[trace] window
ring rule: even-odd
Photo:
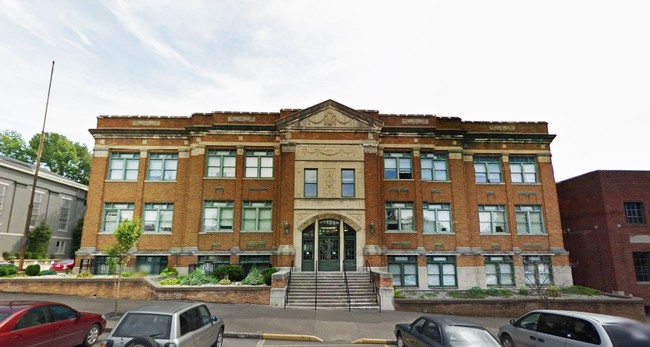
[[[7,189],[7,185],[0,183],[0,216],[2,216],[4,208],[4,204],[6,196]]]
[[[421,179],[425,181],[448,181],[447,153],[421,153]]]
[[[109,257],[107,256],[95,256],[93,264],[93,274],[96,275],[106,275],[110,274],[111,271],[109,263]]]
[[[304,169],[304,197],[318,197],[318,169]]]
[[[55,254],[64,254],[65,252],[66,246],[66,242],[64,241],[56,241],[56,245],[55,243],[56,249]]]
[[[39,191],[35,192],[32,209],[32,213],[30,223],[30,227],[35,227],[38,223],[41,212],[41,210],[43,202],[44,193],[42,192],[37,192]]]
[[[207,255],[203,256],[198,256],[198,267],[202,269],[204,273],[209,276],[213,274],[215,269],[221,266],[230,264],[230,256],[226,255]]]
[[[523,256],[525,284],[530,285],[548,285],[553,284],[551,260],[550,256]]]
[[[385,152],[384,157],[384,179],[412,179],[412,169],[411,152]]]
[[[428,203],[424,202],[423,207],[424,229],[423,234],[440,233],[452,233],[451,213],[450,204],[438,204]]]
[[[536,161],[536,157],[532,156],[513,156],[509,158],[509,163],[511,174],[511,179],[512,183],[536,183],[538,182]]]
[[[273,177],[273,151],[247,151],[245,161],[245,178],[269,178]]]
[[[111,153],[108,175],[108,180],[137,180],[138,176],[139,157],[139,153]]]
[[[513,260],[511,256],[485,256],[484,258],[487,284],[489,286],[514,286],[514,273]]]
[[[388,256],[388,270],[392,275],[393,279],[393,283],[395,286],[406,287],[418,287],[417,266],[417,256]]]
[[[206,173],[208,177],[235,177],[236,159],[236,150],[208,150],[207,165]]]
[[[456,276],[456,265],[454,256],[426,256],[427,264],[427,271],[428,287],[457,287]]]
[[[508,231],[506,223],[506,219],[505,206],[501,205],[479,205],[479,213],[480,233],[483,234],[507,233]]]
[[[70,319],[76,319],[77,317],[77,312],[67,307],[59,305],[50,305],[49,308],[53,321],[64,321]]]
[[[26,312],[15,325],[14,330],[19,329],[34,327],[48,323],[49,323],[47,317],[48,317],[47,310],[46,306],[39,307],[33,308]]]
[[[214,231],[233,231],[234,209],[234,203],[231,201],[204,201],[203,222],[203,226],[202,230],[207,232]]]
[[[635,271],[637,281],[642,282],[646,282],[650,281],[650,252],[633,252],[633,260]]]
[[[67,231],[70,212],[72,205],[72,199],[64,197],[62,197],[61,202],[60,210],[59,213],[58,230],[63,231]]]
[[[543,221],[543,215],[541,206],[537,205],[515,205],[515,211],[517,226],[517,234],[543,234],[545,233]]]
[[[644,224],[645,222],[643,218],[643,204],[640,202],[628,202],[624,204],[624,210],[626,219],[626,223],[633,224]]]
[[[475,183],[500,183],[502,182],[500,161],[499,157],[495,156],[474,156]]]
[[[342,183],[341,192],[342,197],[355,197],[355,169],[341,169],[341,185]]]
[[[149,157],[148,180],[153,180],[172,181],[176,180],[178,160],[178,153],[152,153]]]
[[[585,320],[577,318],[569,318],[570,320],[568,330],[567,338],[596,345],[601,345],[601,340],[599,334],[595,327],[589,322]]]
[[[104,203],[104,209],[102,223],[102,232],[114,233],[120,222],[124,220],[132,220],[134,211],[134,203]]]
[[[248,201],[244,202],[243,211],[243,220],[242,231],[272,231],[272,202],[268,201]]]
[[[168,256],[136,256],[136,271],[148,274],[152,274],[157,275],[161,273],[167,266],[168,262]]]
[[[172,231],[174,205],[170,203],[147,203],[144,207],[144,216],[143,221],[145,233],[171,233]]]
[[[240,258],[240,264],[244,270],[244,274],[248,274],[253,268],[257,268],[261,273],[266,269],[271,267],[270,259],[270,255],[241,255]]]
[[[414,222],[413,203],[393,202],[386,202],[386,226],[387,230],[392,231],[410,231],[414,230]]]

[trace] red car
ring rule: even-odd
[[[72,270],[73,269],[75,264],[75,260],[73,259],[66,259],[62,260],[56,261],[55,262],[51,264],[50,268],[51,270],[60,271]]]
[[[94,313],[80,312],[66,305],[60,303],[43,301],[0,301],[0,347],[61,346],[59,347],[86,346],[92,346],[104,330],[106,326],[106,321],[103,315]]]

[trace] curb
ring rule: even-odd
[[[255,339],[276,340],[299,341],[319,342],[323,342],[323,340],[317,336],[307,335],[283,334],[259,333],[247,333],[229,332],[224,333],[224,337],[235,338],[250,338]]]
[[[358,339],[351,342],[353,344],[372,344],[391,345],[395,345],[397,341],[386,339],[382,339],[364,338],[360,338],[362,339]]]

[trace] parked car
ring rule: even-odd
[[[100,346],[105,347],[150,347],[167,346],[184,347],[188,346],[203,347],[222,347],[225,327],[224,321],[220,318],[211,314],[205,303],[196,303],[164,301],[150,304],[125,313],[114,328]]]
[[[72,270],[74,267],[75,263],[75,259],[65,259],[57,261],[56,261],[51,264],[50,269],[58,272],[61,271]]]
[[[445,347],[451,346],[458,347],[462,346],[467,347],[479,346],[484,347],[501,347],[497,340],[483,327],[478,324],[466,319],[458,317],[434,314],[427,314],[418,318],[412,323],[404,323],[396,324],[394,332],[398,347],[418,347],[422,346]]]
[[[575,311],[553,310],[534,310],[524,315],[517,320],[513,319],[509,323],[500,327],[498,336],[503,346],[508,347],[542,346],[546,347],[565,346],[585,346],[614,347],[618,346],[633,347],[645,347],[650,346],[650,326],[634,320],[615,316]]]
[[[0,347],[60,346],[67,347],[82,345],[91,346],[95,343],[105,328],[106,322],[104,315],[94,313],[80,312],[66,305],[60,303],[43,301],[0,301]]]

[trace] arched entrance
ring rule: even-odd
[[[301,267],[302,271],[313,271],[317,268],[318,271],[342,271],[343,265],[347,271],[356,271],[356,231],[346,223],[336,219],[324,219],[319,220],[305,228],[302,232],[302,262]]]

